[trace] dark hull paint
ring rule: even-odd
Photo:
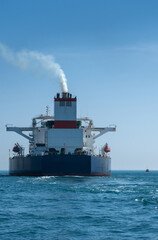
[[[18,157],[10,158],[9,163],[9,174],[13,176],[63,176],[67,175],[74,176],[72,175],[83,176],[109,176],[111,173],[111,159],[108,157],[91,156],[85,155],[47,155],[43,156],[36,156]]]

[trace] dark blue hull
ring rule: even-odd
[[[110,175],[111,173],[111,159],[108,157],[93,156],[83,155],[47,155],[43,156],[36,156],[18,157],[10,158],[9,167],[9,173],[10,175],[21,176],[61,176],[68,175],[89,176],[96,176],[101,175],[99,176]]]

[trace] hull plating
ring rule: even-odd
[[[103,157],[96,156],[78,155],[47,155],[45,156],[37,156],[17,157],[11,158],[9,161],[9,171],[10,175],[21,176],[61,176],[68,175],[89,176],[109,176],[111,173],[111,160],[108,156],[107,158]]]

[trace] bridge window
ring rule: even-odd
[[[70,101],[66,101],[66,106],[72,106],[72,102]]]
[[[60,106],[65,106],[65,101],[60,101]]]

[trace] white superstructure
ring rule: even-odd
[[[103,128],[95,128],[91,119],[87,118],[83,118],[77,119],[77,97],[73,98],[71,94],[67,93],[62,93],[62,96],[58,93],[54,100],[54,116],[42,115],[33,119],[31,128],[26,128],[11,127],[7,126],[7,131],[14,131],[21,135],[29,140],[30,144],[30,155],[34,155],[59,154],[78,154],[95,155],[94,147],[95,139],[99,137],[107,132],[116,130],[116,126],[114,126]],[[27,131],[32,132],[28,135],[24,134]]]

